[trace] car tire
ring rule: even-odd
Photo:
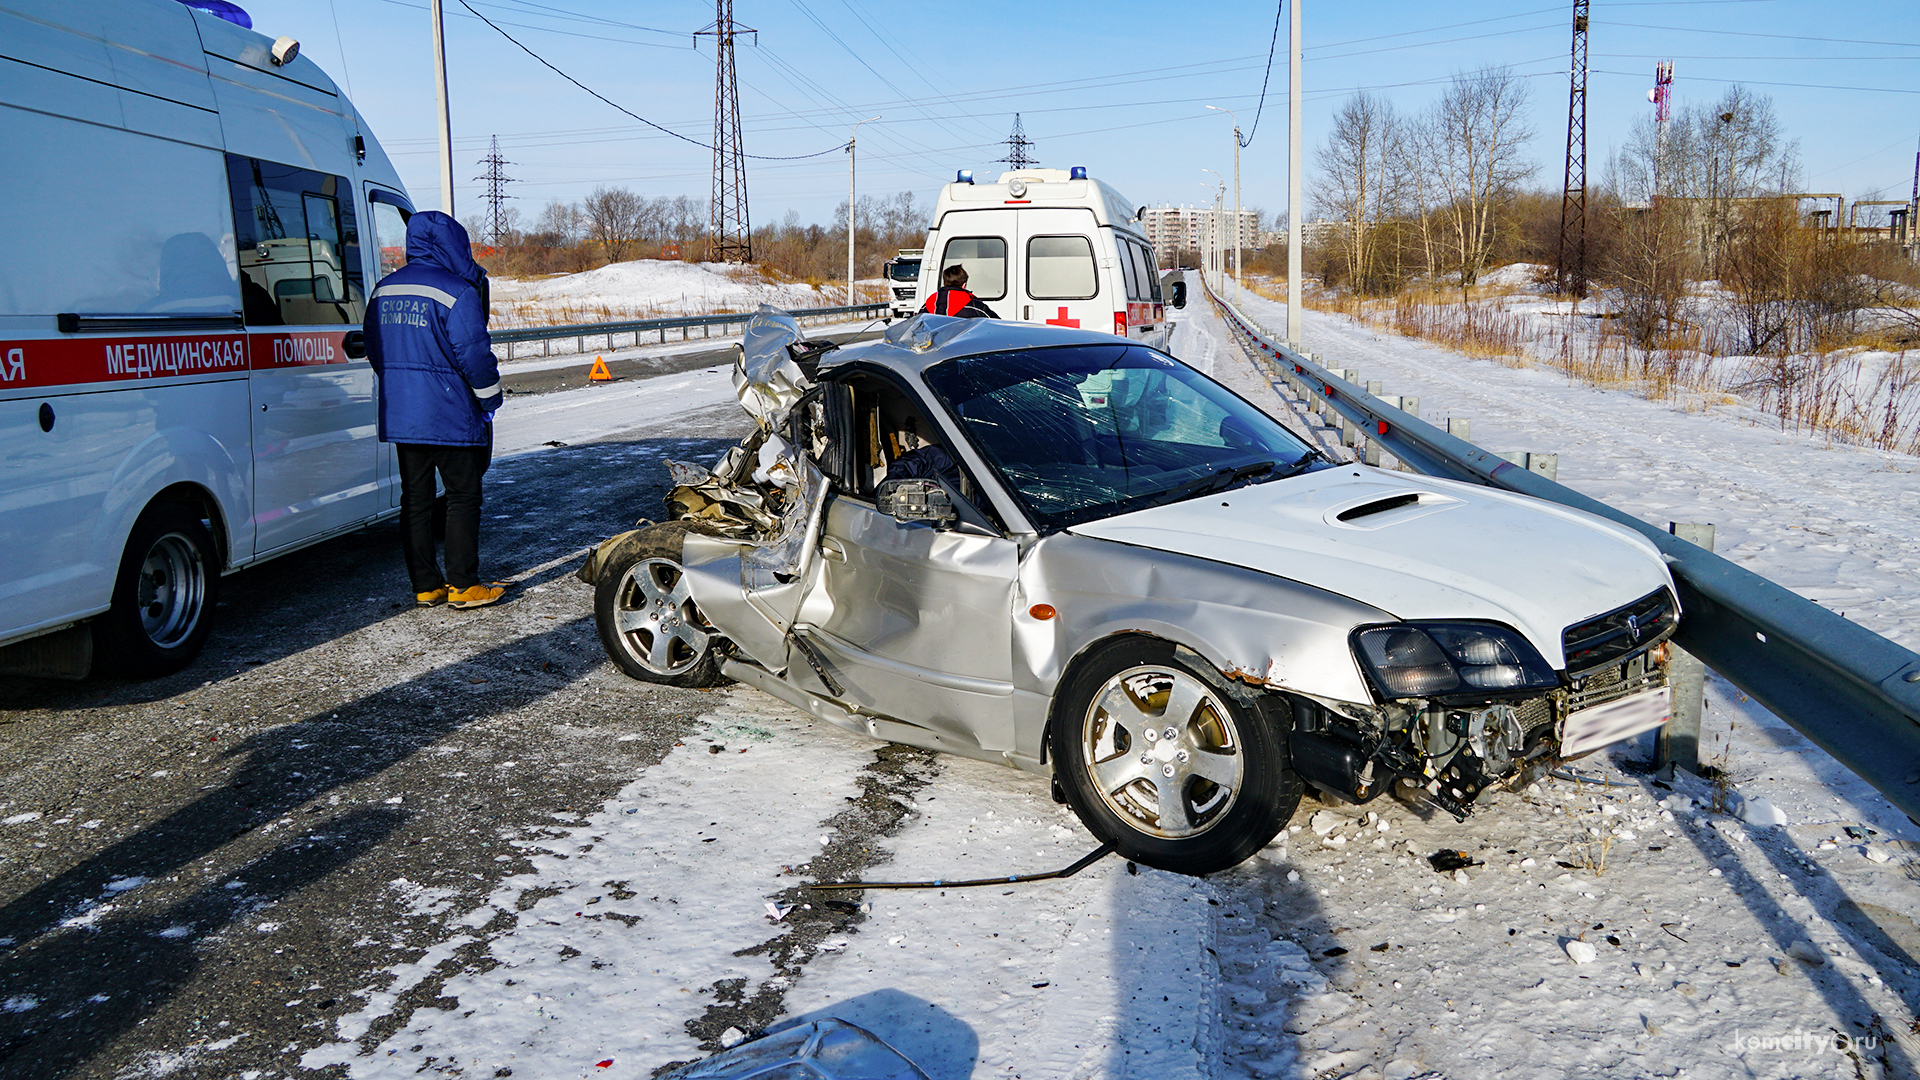
[[[1071,807],[1088,829],[1127,858],[1165,871],[1198,876],[1235,866],[1269,843],[1293,815],[1302,794],[1302,783],[1289,766],[1284,715],[1242,700],[1244,694],[1163,640],[1133,636],[1104,645],[1075,665],[1056,692],[1049,728],[1050,762]]]
[[[628,676],[647,682],[690,688],[719,686],[730,682],[718,669],[730,650],[724,638],[707,621],[689,596],[682,566],[684,539],[694,529],[685,522],[666,522],[639,531],[617,551],[600,572],[595,591],[595,617],[601,640],[609,657]]]
[[[199,655],[209,635],[220,573],[217,549],[210,532],[195,510],[179,503],[161,502],[149,505],[135,522],[120,562],[108,611],[94,620],[96,670],[135,679],[168,675],[185,667]]]

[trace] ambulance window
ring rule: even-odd
[[[1157,304],[1163,303],[1157,259],[1151,247],[1143,244],[1139,249],[1149,294],[1148,299]]]
[[[1141,286],[1138,301],[1159,302],[1157,283],[1157,275],[1149,248],[1142,244],[1135,243],[1128,245]]]
[[[1028,246],[1027,295],[1035,299],[1090,299],[1098,294],[1096,271],[1090,240],[1082,235],[1066,236],[1042,236],[1030,238]]]
[[[1006,294],[1006,243],[1001,237],[961,237],[947,241],[941,265],[942,276],[947,268],[956,265],[962,266],[968,274],[968,290],[983,300],[1003,299]]]
[[[1132,255],[1132,244],[1124,238],[1117,238],[1116,244],[1119,261],[1126,287],[1126,301],[1135,302],[1143,299],[1137,265]]]
[[[227,159],[246,320],[251,325],[304,325],[359,324],[364,314],[364,278],[351,188],[342,178],[321,172],[229,154]]]
[[[369,203],[373,241],[377,255],[376,282],[406,264],[405,245],[406,216],[402,208],[389,202],[377,200]]]

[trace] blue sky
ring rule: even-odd
[[[774,158],[840,147],[857,119],[883,117],[860,128],[859,187],[864,195],[916,190],[926,202],[957,168],[991,169],[1018,111],[1043,166],[1085,165],[1138,203],[1209,201],[1212,168],[1232,178],[1231,122],[1206,104],[1233,109],[1254,139],[1242,156],[1244,204],[1278,212],[1286,202],[1287,28],[1283,20],[1263,109],[1260,93],[1276,12],[1270,1],[1204,3],[839,0],[735,0],[735,20],[760,32],[737,48],[746,152]],[[1920,35],[1911,0],[1638,0],[1592,0],[1589,127],[1591,178],[1643,113],[1656,59],[1676,61],[1675,104],[1713,100],[1734,80],[1772,97],[1786,133],[1800,141],[1806,189],[1904,199],[1911,188],[1920,122]],[[550,199],[576,199],[602,182],[651,195],[709,196],[711,151],[642,126],[563,80],[449,0],[446,4],[459,214],[477,211],[479,160],[491,135],[499,135],[520,210],[530,216]],[[1335,106],[1356,89],[1372,89],[1408,113],[1427,107],[1453,72],[1502,63],[1528,79],[1539,187],[1559,188],[1566,123],[1570,3],[1498,0],[1459,5],[1303,0],[1304,137],[1311,155]],[[532,50],[608,99],[698,143],[711,142],[714,87],[712,39],[696,50],[692,33],[714,21],[712,3],[580,0],[467,0]],[[439,201],[426,0],[240,0],[263,33],[298,37],[307,55],[346,84],[422,207]],[[847,157],[839,150],[804,160],[752,160],[747,179],[756,224],[786,215],[822,224],[846,195]]]

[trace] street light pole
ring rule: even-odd
[[[1202,171],[1212,173],[1218,180],[1217,189],[1209,185],[1216,193],[1211,215],[1212,257],[1208,266],[1215,292],[1223,291],[1224,248],[1221,242],[1220,223],[1224,200],[1224,177],[1217,171],[1203,167]]]
[[[1292,0],[1290,23],[1290,61],[1288,191],[1288,296],[1287,333],[1288,343],[1296,349],[1300,348],[1302,335],[1302,247],[1301,194],[1303,185],[1301,143],[1301,0]]]
[[[1240,152],[1242,148],[1241,133],[1237,123],[1237,117],[1232,110],[1208,104],[1210,110],[1226,112],[1233,122],[1235,184],[1234,188],[1235,198],[1233,212],[1233,271],[1235,279],[1235,305],[1242,304],[1241,283],[1242,272],[1241,255],[1242,228]]]
[[[855,303],[855,155],[858,126],[881,118],[877,115],[856,123],[847,145],[847,150],[849,157],[849,197],[847,253],[847,305],[852,307]]]
[[[445,54],[442,0],[431,0],[430,4],[439,129],[441,209],[450,217],[454,215],[452,154],[449,103]]]

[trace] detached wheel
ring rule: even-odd
[[[1303,788],[1290,766],[1282,728],[1229,695],[1223,680],[1212,678],[1177,658],[1171,645],[1154,639],[1130,638],[1106,646],[1077,666],[1056,694],[1048,731],[1053,767],[1069,804],[1087,828],[1128,858],[1163,870],[1197,876],[1233,867],[1266,845],[1292,817]]]
[[[702,615],[691,598],[682,565],[684,539],[690,530],[684,522],[668,522],[642,530],[601,570],[595,593],[596,624],[606,653],[624,673],[639,680],[680,687],[712,687],[730,682],[719,672],[726,641]]]
[[[209,636],[214,599],[219,579],[217,551],[209,531],[194,511],[176,503],[155,503],[138,517],[119,566],[109,611],[94,621],[96,652],[103,671],[135,678],[155,677],[179,671],[197,657]]]

